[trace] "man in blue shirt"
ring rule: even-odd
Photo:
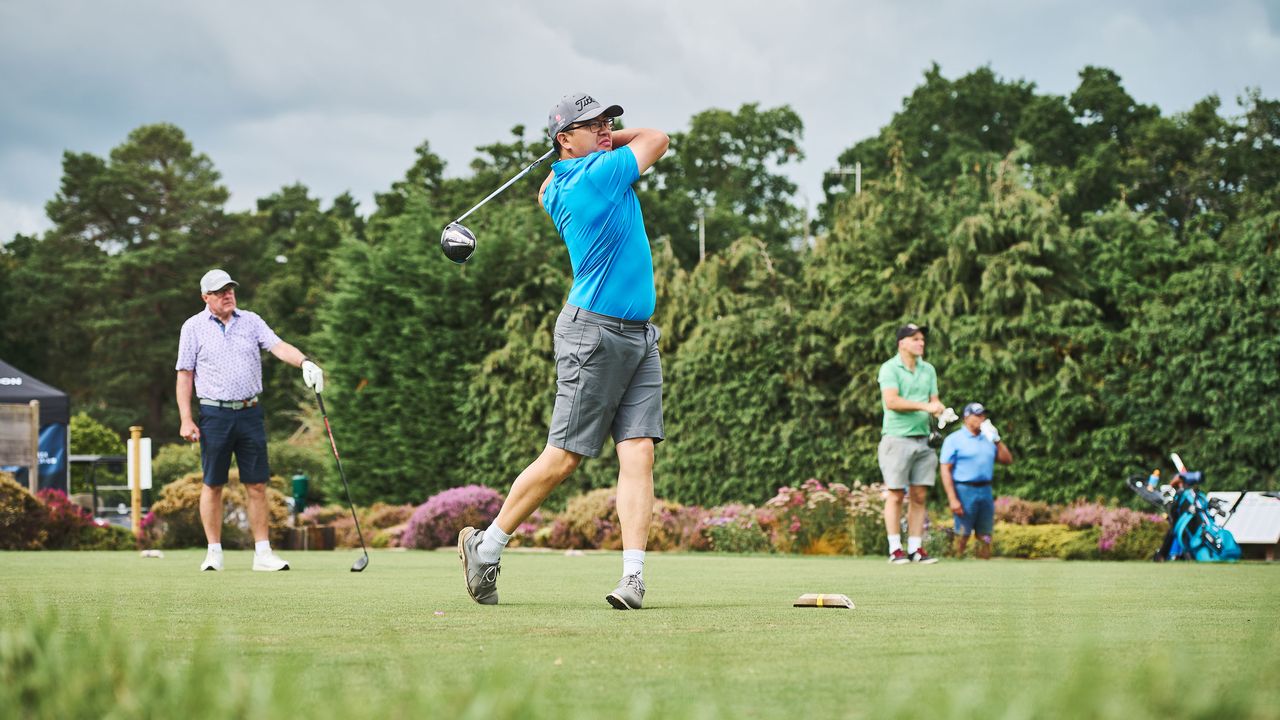
[[[661,363],[657,346],[659,330],[649,322],[656,300],[651,250],[633,183],[668,150],[668,135],[654,129],[613,129],[613,120],[624,112],[619,105],[604,106],[590,96],[582,93],[563,97],[549,112],[548,133],[560,155],[538,196],[568,248],[574,279],[566,305],[556,322],[554,341],[558,388],[547,443],[540,456],[517,477],[495,521],[483,531],[464,527],[458,539],[469,596],[479,604],[496,604],[500,556],[512,533],[579,464],[584,456],[597,457],[607,434],[613,437],[620,466],[616,504],[623,538],[623,577],[606,599],[616,609],[640,609],[645,591],[642,572],[653,505],[654,445],[663,439]]]
[[[994,503],[992,486],[994,463],[1011,464],[1014,458],[994,426],[987,418],[987,411],[981,403],[974,402],[967,405],[962,412],[963,427],[950,435],[944,441],[940,456],[941,477],[954,517],[957,556],[963,556],[970,533],[976,534],[980,543],[977,551],[980,558],[990,559],[994,514]]]

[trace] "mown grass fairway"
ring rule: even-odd
[[[508,553],[499,585],[502,605],[484,608],[469,602],[455,552],[375,552],[364,574],[348,572],[356,552],[282,553],[295,567],[288,573],[252,573],[250,552],[229,552],[223,574],[196,572],[204,552],[191,550],[146,560],[133,553],[0,553],[0,681],[0,701],[26,702],[32,716],[64,716],[78,705],[51,706],[50,694],[96,693],[140,706],[161,705],[192,718],[232,713],[271,717],[298,709],[308,717],[991,717],[1175,717],[1204,710],[1275,718],[1280,709],[1280,567],[1257,564],[1211,565],[1037,561],[945,561],[933,566],[890,566],[878,559],[691,554],[649,555],[645,611],[619,613],[604,603],[621,567],[619,554]],[[791,601],[803,592],[840,592],[855,600],[855,610],[791,608]],[[171,679],[165,687],[126,691],[155,672]]]

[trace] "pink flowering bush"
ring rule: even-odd
[[[499,512],[503,499],[502,495],[490,488],[478,485],[468,485],[443,491],[433,496],[415,509],[400,537],[401,547],[429,549],[455,544],[459,531],[467,526],[486,528]]]
[[[729,504],[706,511],[701,521],[700,534],[705,540],[705,549],[721,552],[771,552],[773,548],[768,534],[760,524],[753,505]]]
[[[855,548],[853,525],[856,514],[867,512],[874,505],[862,492],[854,494],[849,487],[839,483],[825,485],[815,478],[809,478],[798,488],[784,486],[768,501],[757,518],[762,528],[768,533],[773,546],[779,551],[809,554],[852,554]]]
[[[1058,522],[1076,530],[1101,526],[1109,509],[1099,503],[1077,502],[1060,511]]]
[[[122,528],[97,524],[88,510],[71,501],[65,493],[56,489],[45,489],[37,492],[35,497],[43,506],[43,512],[32,515],[39,520],[41,531],[37,535],[40,541],[40,548],[53,550],[110,550],[133,549],[137,546],[137,541],[131,532]]]
[[[38,490],[36,496],[46,507],[48,513],[45,522],[47,537],[43,546],[48,549],[71,549],[78,546],[82,530],[95,526],[89,511],[70,501],[67,495],[60,490],[54,489]]]

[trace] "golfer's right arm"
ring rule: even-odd
[[[181,420],[180,436],[184,439],[194,442],[199,439],[199,429],[192,419],[191,406],[194,382],[194,372],[187,370],[178,370],[175,393]]]
[[[630,147],[636,159],[639,171],[642,174],[666,153],[669,145],[669,138],[666,133],[658,130],[646,128],[627,128],[612,132],[612,140],[614,148],[625,146]]]
[[[948,498],[949,507],[954,514],[964,516],[963,506],[959,501],[955,490],[953,476],[953,463],[940,463],[940,469],[944,488]]]

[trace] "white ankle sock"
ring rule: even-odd
[[[893,553],[902,549],[901,539],[901,535],[888,535],[889,549],[889,554],[892,555]]]
[[[266,555],[271,552],[271,548],[269,540],[255,541],[255,553],[258,555]]]
[[[481,543],[478,548],[478,555],[483,563],[496,563],[500,561],[501,554],[510,540],[510,536],[494,523],[484,530]]]
[[[222,548],[221,543],[208,543],[208,551],[213,552],[222,553]]]
[[[643,580],[643,568],[646,554],[644,550],[623,550],[623,576],[632,575],[640,576]]]
[[[913,553],[921,549],[922,543],[922,538],[917,536],[908,537],[908,554]]]

